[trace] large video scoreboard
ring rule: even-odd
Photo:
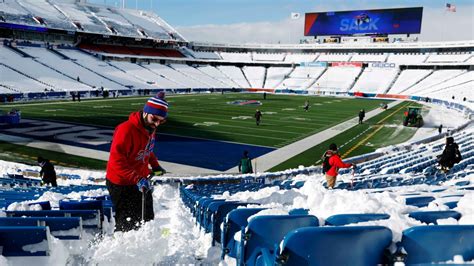
[[[423,7],[414,7],[410,8],[381,9],[348,11],[328,12],[305,13],[305,36],[336,36],[359,35],[377,34],[381,35],[396,34],[419,34],[421,30]]]

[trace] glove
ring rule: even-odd
[[[152,168],[152,175],[156,176],[160,176],[165,174],[167,172],[164,168],[159,165],[156,167]]]
[[[150,190],[151,188],[150,182],[149,179],[145,178],[141,178],[138,182],[137,184],[138,190],[142,192],[142,191],[146,192]]]

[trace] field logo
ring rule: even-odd
[[[261,105],[263,104],[259,101],[255,100],[234,100],[236,101],[227,102],[227,104],[236,105],[244,106],[245,105]]]

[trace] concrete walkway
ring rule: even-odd
[[[288,145],[257,158],[256,158],[259,172],[264,172],[307,150],[339,134],[357,125],[358,123],[358,117],[355,117],[331,128],[327,129],[301,140]],[[366,112],[365,121],[383,112],[381,108],[377,108],[367,113]],[[238,167],[234,167],[225,172],[228,173],[238,173]],[[389,109],[403,101],[396,101],[388,104]]]

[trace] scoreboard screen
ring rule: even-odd
[[[360,34],[417,34],[421,32],[421,27],[423,7],[415,7],[411,8],[381,9],[331,12],[305,13],[305,36],[355,35]]]

